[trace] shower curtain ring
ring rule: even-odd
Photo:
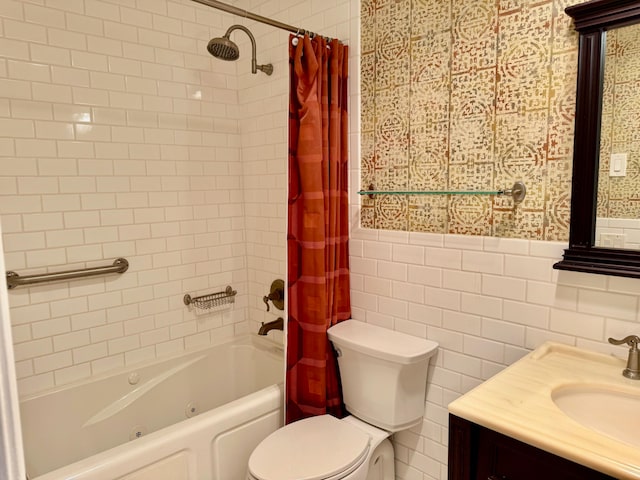
[[[292,40],[292,44],[293,46],[297,46],[299,41],[300,32],[300,28],[298,28],[295,34],[295,36]]]

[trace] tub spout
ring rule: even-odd
[[[281,316],[275,320],[267,323],[262,322],[262,324],[258,332],[258,335],[267,335],[268,332],[273,329],[282,330],[284,329],[284,320]]]

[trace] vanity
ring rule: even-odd
[[[450,450],[449,465],[455,465],[455,469],[449,468],[449,480],[473,479],[492,480],[529,480],[552,479],[575,480],[610,480],[614,478],[539,449],[458,417],[451,415],[450,420]]]
[[[545,344],[449,405],[449,480],[569,480],[640,479],[640,369],[637,337],[630,336],[615,344],[632,341],[632,354],[625,370],[625,361],[610,356],[551,342]],[[640,200],[633,214],[623,213],[620,205],[631,205],[632,201],[621,193],[627,186],[626,172],[618,174],[615,159],[631,157],[635,165],[640,165],[640,144],[637,124],[638,114],[629,112],[625,107],[638,99],[640,82],[640,0],[593,0],[565,8],[579,35],[579,43],[569,247],[554,268],[561,270],[640,278],[640,248],[596,241],[596,219],[606,220],[606,226],[635,222],[640,216]],[[627,189],[633,192],[633,202],[638,201],[638,185],[634,184]]]
[[[552,342],[548,342],[449,405],[450,420],[449,435],[449,480],[518,480],[561,479],[566,480],[640,479],[640,381],[623,377],[625,361],[606,355]]]

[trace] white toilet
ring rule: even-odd
[[[421,422],[424,411],[427,375],[429,359],[436,351],[438,343],[353,320],[347,320],[329,328],[328,335],[337,352],[345,407],[351,415],[341,420],[328,415],[307,418],[285,426],[270,435],[257,446],[249,459],[247,479],[252,480],[395,480],[393,448],[388,438],[392,433],[406,429]]]

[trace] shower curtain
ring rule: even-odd
[[[348,114],[347,110],[348,48],[335,39],[328,44],[321,36],[311,39],[306,35],[297,42],[290,41],[289,172],[288,215],[288,289],[289,309],[287,340],[286,423],[306,417],[328,413],[341,418],[344,410],[340,391],[336,358],[326,332],[329,327],[351,317],[349,283],[348,232]]]

